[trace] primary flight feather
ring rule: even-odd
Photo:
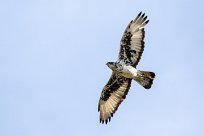
[[[151,87],[151,86],[155,77],[155,75],[153,72],[136,70],[136,67],[138,63],[139,62],[144,49],[144,39],[145,33],[144,28],[145,26],[149,21],[145,15],[144,13],[140,12],[136,18],[129,23],[124,33],[120,43],[120,49],[118,59],[116,62],[108,62],[107,65],[112,71],[112,74],[108,82],[104,87],[101,94],[99,101],[98,108],[99,113],[100,111],[100,122],[102,123],[106,123],[111,120],[111,118],[116,111],[123,100],[125,99],[128,92],[130,88],[132,79],[134,80],[141,85],[146,89],[152,88]]]

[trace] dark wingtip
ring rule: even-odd
[[[111,117],[109,117],[109,123],[111,121]]]
[[[139,17],[142,13],[142,10],[138,15]]]
[[[144,22],[146,23],[146,24],[150,21],[148,20]]]
[[[104,119],[103,121],[100,117],[100,123],[104,124]]]
[[[106,124],[111,121],[111,117],[107,118],[109,119],[103,120],[100,118],[100,123],[104,124],[105,123]]]
[[[108,119],[106,119],[105,122],[106,125],[108,123]]]
[[[144,19],[145,21],[147,18],[147,16],[145,16]]]

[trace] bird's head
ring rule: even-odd
[[[115,62],[107,62],[106,64],[111,70],[115,70],[117,67]]]

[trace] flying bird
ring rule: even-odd
[[[99,101],[98,108],[99,113],[100,111],[100,121],[102,124],[105,123],[107,124],[111,119],[121,103],[126,97],[127,94],[130,88],[132,79],[134,80],[146,89],[150,89],[152,84],[155,77],[155,73],[154,72],[144,71],[138,70],[136,67],[141,58],[144,48],[144,41],[145,33],[144,28],[149,21],[145,15],[145,13],[140,12],[135,19],[130,22],[125,30],[120,43],[120,49],[118,58],[116,62],[108,62],[106,65],[112,70],[112,74],[108,82],[104,87],[101,94]]]

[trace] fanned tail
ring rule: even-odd
[[[137,73],[137,75],[134,79],[135,81],[141,85],[146,89],[150,89],[153,83],[153,81],[155,77],[155,73],[153,72],[146,71],[142,71],[138,70]]]

